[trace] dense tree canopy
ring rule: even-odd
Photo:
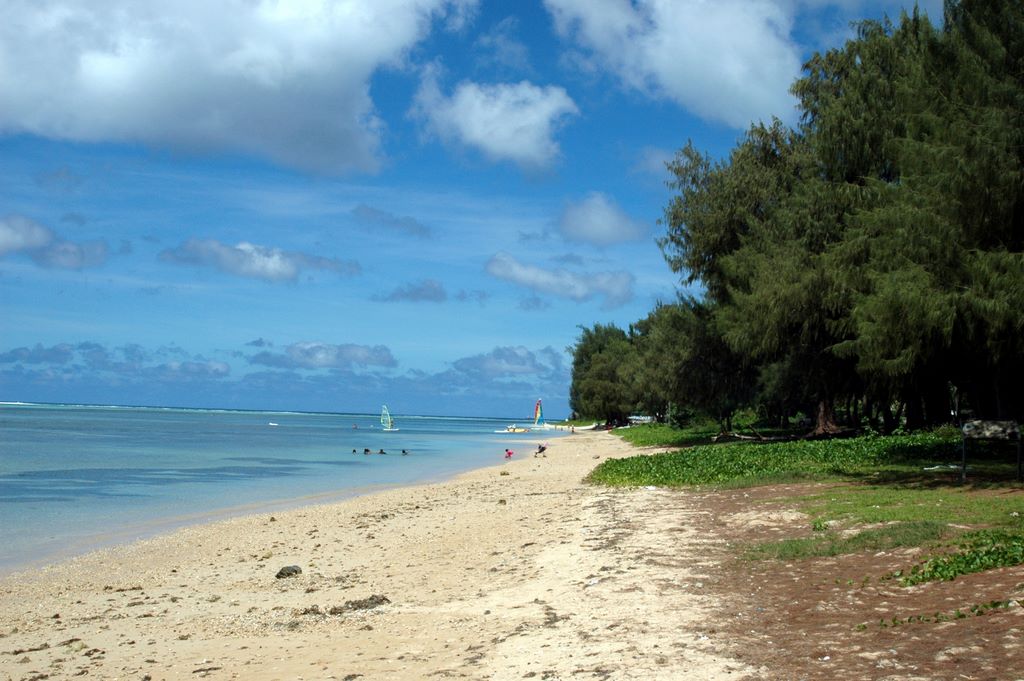
[[[726,159],[717,162],[687,143],[668,166],[674,196],[665,210],[665,234],[659,243],[670,265],[686,283],[702,285],[703,299],[661,306],[627,331],[598,326],[585,330],[575,349],[572,407],[581,414],[610,417],[638,409],[660,416],[692,409],[719,419],[725,428],[734,409],[747,405],[780,420],[801,411],[815,419],[819,433],[837,430],[837,405],[854,422],[865,416],[884,429],[902,422],[912,428],[949,420],[959,406],[985,417],[1022,418],[1024,411],[1024,5],[1019,0],[965,0],[947,3],[942,29],[915,12],[897,22],[865,22],[843,47],[812,57],[792,89],[800,104],[801,124],[793,131],[778,121],[752,126]]]

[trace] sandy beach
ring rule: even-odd
[[[649,489],[618,491],[583,484],[582,478],[603,459],[637,452],[609,432],[584,432],[551,441],[545,456],[535,458],[522,442],[512,460],[438,484],[395,489],[338,503],[211,523],[7,577],[0,587],[0,678],[12,680],[79,677],[113,679],[401,679],[738,678],[756,671],[735,660],[707,623],[716,605],[702,587],[710,568],[709,539],[693,529],[700,511],[681,494]],[[285,566],[299,566],[300,575],[276,577]]]

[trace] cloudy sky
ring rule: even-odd
[[[0,0],[0,328],[0,400],[360,412],[375,412],[384,401],[397,413],[525,417],[542,397],[549,416],[566,416],[572,346],[582,325],[634,323],[660,301],[673,301],[679,285],[655,243],[669,194],[664,162],[689,139],[715,156],[725,155],[748,124],[774,116],[795,123],[789,87],[809,55],[847,40],[852,19],[900,15],[900,0],[244,0],[153,2],[141,0]],[[941,0],[921,3],[931,17],[940,17]]]

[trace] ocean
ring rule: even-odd
[[[64,405],[2,404],[0,412],[0,574],[30,568],[106,546],[150,536],[185,525],[245,514],[338,500],[390,487],[442,480],[471,469],[503,463],[505,446],[525,455],[539,442],[559,436],[557,431],[510,434],[494,433],[509,424],[508,419],[394,415],[398,432],[383,432],[377,414],[341,414]]]

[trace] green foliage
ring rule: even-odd
[[[743,405],[758,405],[783,419],[799,410],[816,414],[818,432],[835,432],[834,406],[845,401],[864,408],[873,424],[892,431],[902,417],[910,430],[949,421],[953,395],[979,415],[1024,418],[1024,395],[1015,387],[1024,382],[1024,80],[1024,4],[1013,0],[951,0],[946,7],[946,25],[941,31],[916,11],[897,22],[864,22],[843,47],[811,56],[793,89],[803,114],[797,131],[776,122],[751,127],[725,160],[715,161],[688,143],[669,165],[675,194],[664,211],[665,236],[658,241],[668,262],[687,284],[700,283],[706,294],[694,318],[703,329],[685,328],[676,333],[682,352],[673,364],[674,401],[720,418]],[[686,363],[688,350],[711,347],[706,364]],[[757,394],[746,380],[748,372],[760,377]]]
[[[682,429],[665,424],[646,424],[618,430],[615,433],[630,444],[641,447],[685,447],[697,444],[707,444],[711,442],[711,438],[719,432],[718,426],[710,422],[702,422]]]
[[[895,23],[865,21],[842,47],[811,56],[792,90],[800,103],[801,123],[794,131],[777,120],[750,127],[725,159],[716,160],[687,143],[668,166],[674,195],[664,210],[665,235],[657,241],[670,267],[688,284],[700,284],[703,298],[659,306],[627,331],[599,324],[584,330],[574,352],[570,405],[580,415],[619,421],[635,409],[662,419],[673,413],[696,413],[714,418],[728,431],[735,411],[754,406],[780,423],[799,412],[813,415],[817,434],[839,432],[837,406],[845,405],[848,424],[856,429],[864,418],[877,430],[920,429],[956,420],[952,409],[965,406],[977,416],[1024,419],[1024,237],[1024,4],[1017,0],[949,0],[941,30],[916,11]]]
[[[627,376],[631,382],[630,388],[636,398],[636,411],[664,420],[668,419],[673,403],[678,407],[684,390],[682,383],[686,376],[682,366],[687,357],[693,352],[687,335],[685,310],[679,305],[659,305],[649,315],[630,328],[630,340],[634,350]]]
[[[628,366],[633,350],[624,331],[613,325],[595,324],[592,329],[581,327],[581,334],[576,344],[570,349],[573,354],[573,374],[570,390],[570,406],[573,412],[581,416],[613,421],[623,420],[631,412],[634,401],[628,382],[624,377],[623,368]]]
[[[908,571],[898,571],[888,574],[888,578],[897,579],[902,586],[910,586],[930,581],[950,581],[959,576],[1004,567],[1009,567],[1024,564],[1024,532],[986,531],[970,534],[960,543],[958,551],[931,557],[914,566]]]
[[[932,433],[919,433],[905,436],[870,436],[838,440],[810,440],[764,444],[744,443],[695,447],[672,453],[605,461],[592,472],[589,479],[597,483],[620,486],[658,485],[670,487],[692,485],[724,485],[749,486],[784,480],[830,479],[872,476],[883,467],[914,465],[918,467],[924,462],[957,460],[958,444],[955,439]]]

